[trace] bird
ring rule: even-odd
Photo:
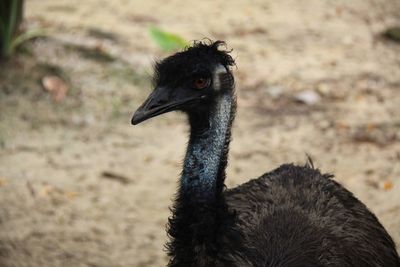
[[[171,111],[186,113],[190,127],[189,139],[176,194],[167,225],[168,242],[165,246],[169,259],[168,266],[242,266],[289,267],[400,267],[400,261],[394,241],[373,213],[349,191],[333,179],[333,175],[321,173],[310,160],[304,165],[284,164],[269,172],[229,190],[225,185],[226,171],[232,126],[236,111],[236,98],[233,68],[236,64],[224,41],[199,40],[182,50],[155,63],[153,80],[154,89],[133,115],[131,122],[134,126],[149,119]]]

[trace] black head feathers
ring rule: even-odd
[[[156,63],[155,68],[154,82],[159,85],[169,83],[178,83],[195,75],[203,74],[206,76],[211,74],[216,65],[220,64],[228,68],[235,65],[235,61],[230,54],[231,50],[226,50],[226,43],[222,41],[210,41],[195,41],[193,45],[183,50]]]

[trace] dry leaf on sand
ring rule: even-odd
[[[64,100],[67,94],[68,88],[67,84],[60,78],[56,76],[44,76],[42,80],[43,88],[49,92],[50,92],[52,99],[56,102],[60,102]]]

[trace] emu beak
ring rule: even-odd
[[[148,119],[177,109],[183,105],[189,102],[199,99],[198,97],[191,97],[185,96],[185,93],[183,91],[179,94],[171,94],[171,92],[168,88],[162,87],[156,87],[143,104],[137,109],[132,118],[131,122],[134,126]]]

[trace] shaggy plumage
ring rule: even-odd
[[[229,67],[235,64],[228,51],[219,49],[223,43],[219,41],[214,43],[198,42],[184,51],[169,57],[158,63],[155,68],[155,90],[133,116],[132,123],[137,124],[152,117],[174,110],[179,110],[188,114],[191,131],[180,183],[167,230],[171,240],[166,247],[170,258],[169,266],[248,266],[293,267],[327,266],[344,267],[400,267],[400,261],[393,241],[375,216],[357,199],[348,191],[332,179],[332,175],[322,174],[310,164],[299,166],[287,164],[235,188],[227,190],[224,185],[228,151],[236,104],[233,75]]]

